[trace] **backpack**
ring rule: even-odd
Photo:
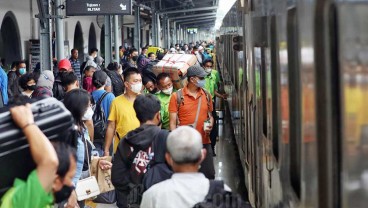
[[[86,67],[87,61],[85,61],[81,64],[80,69],[80,73],[83,74],[84,70]]]
[[[106,126],[105,113],[103,109],[101,104],[104,98],[107,96],[108,92],[104,92],[96,103],[95,104],[94,100],[92,96],[93,105],[92,108],[94,112],[92,119],[93,120],[94,128],[94,142],[104,142]]]
[[[110,78],[111,80],[112,87],[112,91],[115,96],[116,97],[124,93],[124,89],[125,89],[123,81],[121,77],[116,71],[104,70]]]
[[[242,199],[238,194],[226,191],[224,188],[224,182],[219,180],[210,180],[210,185],[208,193],[203,201],[196,204],[195,204],[193,208],[214,208],[212,207],[221,208],[251,208],[251,205],[243,200]]]
[[[59,73],[55,79],[53,86],[52,93],[53,91],[53,97],[55,97],[58,101],[59,99],[59,101],[63,99],[65,95],[65,93],[64,89],[62,85],[61,78],[62,75]]]
[[[159,155],[157,151],[158,147],[162,142],[166,144],[166,140],[162,139],[160,138],[164,138],[166,133],[167,138],[167,131],[161,129],[157,136],[153,140],[150,146],[145,150],[141,150],[137,148],[130,147],[132,151],[128,158],[128,164],[130,164],[130,179],[132,180],[129,184],[129,189],[130,189],[128,197],[128,201],[129,207],[139,207],[142,199],[143,193],[145,191],[143,181],[149,186],[151,186],[155,183],[161,182],[162,180],[166,180],[168,176],[164,174],[162,175],[154,173],[155,178],[149,177],[144,180],[144,176],[148,173],[149,170],[153,171],[155,166],[150,162],[157,159],[154,159],[154,154]],[[158,161],[162,161],[162,158],[158,158],[157,157]],[[144,164],[146,166],[138,165],[140,164]],[[150,165],[152,165],[152,169],[150,169]],[[172,176],[170,174],[169,178]],[[157,177],[155,176],[160,175]],[[160,140],[165,140],[161,141]]]
[[[170,168],[166,163],[165,159],[164,154],[160,155],[161,154],[155,154],[155,157],[149,163],[147,167],[147,171],[144,175],[142,183],[145,191],[155,184],[165,180],[171,178],[173,172]],[[155,139],[154,144],[154,149],[158,150],[158,147],[165,147],[166,145],[166,140],[160,138],[167,138],[168,134],[168,132],[162,129],[158,135],[158,139]]]

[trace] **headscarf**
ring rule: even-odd
[[[37,82],[37,86],[46,88],[52,91],[54,82],[54,76],[53,72],[49,70],[44,70],[46,71],[42,71],[39,78]]]

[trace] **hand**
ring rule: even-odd
[[[75,191],[74,190],[71,194],[65,207],[68,208],[79,208],[79,206],[77,202],[77,196]]]
[[[209,124],[211,125],[208,125],[206,131],[205,129],[206,134],[210,135],[209,134],[211,133],[213,126],[213,124]]]
[[[222,94],[222,97],[225,101],[227,99],[228,95],[226,94]]]
[[[99,161],[99,165],[100,169],[104,170],[108,170],[112,168],[112,163],[106,160],[102,159]]]
[[[30,104],[26,104],[25,106],[19,106],[11,108],[10,111],[13,121],[17,124],[15,125],[19,126],[20,128],[24,128],[27,124],[31,124],[34,123],[34,119]]]
[[[104,156],[110,156],[108,149],[107,152],[105,149],[103,157]]]

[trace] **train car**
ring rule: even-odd
[[[263,0],[257,1],[245,0],[237,2],[227,14],[217,35],[216,47],[219,69],[223,76],[226,92],[230,95],[228,101],[232,115],[233,126],[251,203],[255,207],[368,207],[368,117],[367,113],[368,85],[368,1],[340,0]]]

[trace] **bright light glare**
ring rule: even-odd
[[[221,26],[224,18],[229,11],[232,7],[236,1],[237,0],[219,0],[219,3],[216,16],[215,30],[221,29],[220,28]]]

